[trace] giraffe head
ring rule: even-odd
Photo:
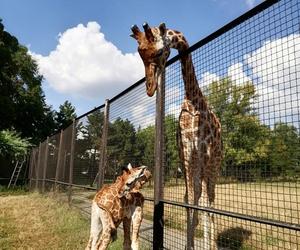
[[[137,26],[133,25],[131,28],[132,32],[131,36],[138,41],[138,51],[143,61],[145,67],[146,83],[146,88],[148,96],[153,96],[156,90],[158,83],[158,79],[165,67],[166,61],[170,54],[170,42],[167,36],[167,31],[166,27],[164,23],[162,23],[157,27],[150,28],[148,24],[144,22],[143,27],[145,32],[141,32]]]
[[[151,173],[150,172],[147,168],[146,166],[132,167],[130,163],[129,163],[127,167],[123,168],[123,172],[121,177],[121,181],[123,181],[123,186],[119,193],[119,197],[127,196],[129,192],[140,189],[146,182],[148,182],[151,177]]]

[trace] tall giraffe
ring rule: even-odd
[[[151,174],[145,166],[137,167],[133,168],[130,163],[127,168],[124,168],[121,176],[119,176],[113,184],[103,186],[96,194],[92,202],[91,223],[91,227],[90,236],[86,250],[106,250],[111,240],[116,238],[117,228],[122,221],[123,223],[124,236],[123,249],[126,250],[138,250],[139,246],[138,240],[139,236],[139,231],[143,215],[144,196],[139,191],[146,182],[151,178]],[[132,229],[132,239],[130,236],[130,232]]]
[[[164,22],[157,27],[150,28],[146,22],[143,26],[145,32],[141,32],[136,25],[130,27],[133,32],[131,36],[137,40],[138,44],[138,51],[143,61],[145,67],[146,81],[146,88],[148,96],[153,96],[155,92],[159,82],[162,82],[163,73],[165,69],[166,61],[170,54],[170,48],[177,49],[181,57],[182,73],[184,82],[185,96],[181,108],[181,112],[179,118],[179,138],[178,138],[180,158],[185,170],[185,183],[186,187],[185,200],[188,204],[199,205],[205,207],[213,207],[215,198],[215,187],[218,174],[220,169],[222,157],[221,132],[221,125],[218,119],[209,106],[198,84],[192,60],[192,55],[183,52],[189,48],[188,43],[182,33],[178,31],[167,29]],[[216,244],[214,236],[214,218],[212,213],[203,212],[203,222],[204,244],[203,249],[216,249]],[[194,239],[195,229],[198,223],[198,214],[197,210],[187,209],[187,249],[194,249]]]

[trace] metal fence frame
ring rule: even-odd
[[[31,154],[29,175],[30,183],[30,187],[46,192],[46,183],[50,184],[57,191],[59,185],[68,187],[68,201],[71,206],[72,202],[72,188],[78,188],[88,190],[96,190],[104,184],[104,171],[106,167],[106,159],[107,133],[109,121],[109,111],[111,103],[128,93],[136,87],[144,83],[146,78],[143,78],[110,100],[106,100],[105,104],[98,107],[76,118],[70,126],[72,130],[71,146],[68,181],[63,181],[59,179],[59,170],[61,166],[60,161],[63,156],[61,150],[64,139],[64,129],[60,133],[60,138],[55,179],[50,179],[46,178],[46,171],[48,159],[48,154],[49,136],[45,141],[45,148],[43,151],[41,142],[39,147],[33,150]],[[166,200],[163,197],[163,172],[164,126],[164,86],[158,86],[158,91],[156,97],[155,160],[154,198],[147,198],[145,200],[154,204],[153,225],[153,249],[164,249],[164,206],[169,205],[197,210],[207,212],[223,216],[257,223],[267,225],[293,230],[295,232],[300,232],[300,225],[277,220],[263,218],[217,209],[186,204],[174,201]],[[82,118],[85,117],[95,111],[104,108],[104,121],[102,137],[99,138],[101,145],[101,150],[99,164],[99,174],[97,184],[97,188],[74,184],[73,181],[74,157],[74,148],[76,128],[76,122]],[[269,0],[262,3],[220,29],[190,47],[185,53],[190,53],[225,33],[240,24],[278,2],[280,0]],[[167,62],[167,66],[179,61],[182,54],[176,56]],[[39,171],[41,168],[43,171]]]

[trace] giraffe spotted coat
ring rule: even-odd
[[[91,224],[91,229],[89,241],[86,250],[102,250],[107,249],[110,242],[116,238],[117,231],[116,230],[122,221],[123,222],[124,236],[123,249],[128,250],[137,250],[139,247],[138,237],[139,239],[139,231],[143,216],[142,211],[144,202],[144,198],[140,191],[143,185],[151,178],[151,174],[145,166],[132,168],[129,163],[127,169],[123,170],[123,174],[117,178],[113,184],[103,186],[97,193],[92,201]],[[132,228],[132,236],[130,237],[131,226]]]

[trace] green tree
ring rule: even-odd
[[[27,48],[19,44],[18,40],[8,32],[4,30],[4,26],[1,19],[0,21],[0,106],[0,130],[9,129],[13,129],[19,132],[21,137],[31,138],[32,142],[36,143],[54,131],[55,127],[54,118],[53,120],[54,114],[50,107],[46,105],[44,93],[41,88],[41,83],[43,78],[38,72],[37,64],[35,62],[28,53]]]
[[[255,176],[261,175],[261,171],[267,164],[270,141],[270,131],[268,127],[261,124],[253,106],[258,96],[253,83],[249,82],[241,85],[237,85],[228,78],[224,78],[223,80],[212,82],[208,88],[209,94],[207,99],[222,123],[222,136],[224,152],[223,169],[227,175],[231,175],[243,180],[249,180],[250,177],[253,177],[253,173],[256,172]]]
[[[31,146],[28,140],[28,139],[21,138],[19,134],[15,131],[3,130],[4,131],[0,131],[0,157],[13,157],[13,158],[22,156],[26,155],[27,152],[30,146]]]
[[[75,107],[67,100],[63,103],[63,104],[59,106],[59,110],[60,111],[56,112],[55,118],[56,126],[59,130],[62,129],[63,129],[70,125],[72,122],[76,117]]]
[[[180,165],[178,150],[177,138],[178,121],[174,115],[167,115],[164,120],[165,132],[165,149],[166,147],[165,154],[165,177],[170,178],[174,177],[177,173],[178,168]],[[147,127],[143,129],[139,128],[136,133],[136,159],[139,164],[147,165],[152,172],[154,170],[155,158],[155,128],[153,125]]]
[[[87,117],[88,121],[86,127],[87,130],[90,138],[91,144],[96,148],[100,148],[101,143],[101,139],[103,130],[104,118],[104,112],[100,110],[97,110],[95,111]]]
[[[300,173],[300,139],[299,134],[297,130],[294,126],[283,123],[279,122],[281,123],[276,123],[274,128],[272,132],[272,135],[270,151],[271,171],[272,175],[277,176],[292,176]]]
[[[146,165],[151,170],[149,171],[153,171],[155,162],[154,163],[154,159],[155,131],[155,127],[153,126],[149,126],[143,129],[139,128],[137,131],[136,136],[136,150],[137,154],[138,164]]]
[[[178,119],[176,119],[174,115],[167,115],[164,120],[165,132],[165,141],[166,153],[165,158],[166,162],[165,169],[165,177],[168,178],[177,177],[177,173],[178,169],[181,165],[179,157],[179,150],[177,141],[178,125]]]
[[[102,132],[102,128],[104,120],[104,115],[102,111],[98,109],[88,115],[81,118],[77,120],[76,129],[76,144],[75,149],[76,161],[74,166],[75,172],[80,173],[84,173],[84,176],[80,176],[80,178],[76,179],[77,182],[86,183],[87,179],[92,184],[98,172],[100,153],[101,140]]]
[[[135,129],[132,123],[128,120],[122,120],[121,118],[117,118],[114,122],[109,125],[108,148],[107,152],[108,158],[108,167],[111,168],[106,170],[110,173],[114,175],[123,166],[127,165],[128,163],[132,163],[133,165],[137,164],[136,155],[135,156],[136,150],[135,144],[136,140],[136,134]]]

